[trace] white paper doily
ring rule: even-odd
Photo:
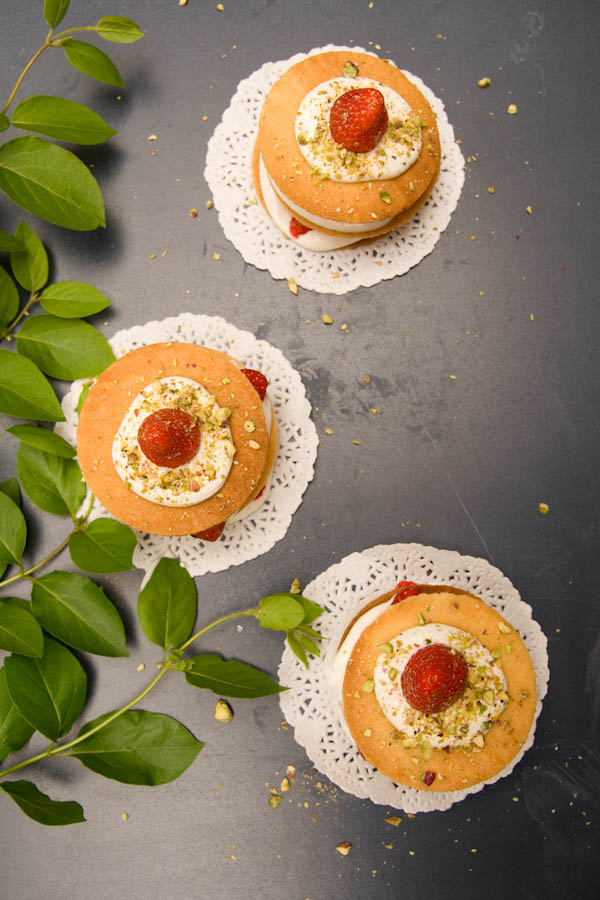
[[[367,287],[405,273],[432,251],[456,207],[464,182],[464,157],[456,142],[442,102],[419,78],[407,71],[403,72],[423,93],[436,114],[442,149],[442,160],[438,180],[430,197],[413,219],[373,243],[322,253],[305,250],[284,236],[271,220],[256,197],[252,179],[251,160],[262,106],[273,84],[289,67],[311,55],[329,51],[370,52],[359,47],[343,47],[329,45],[276,62],[267,62],[239,84],[229,106],[209,141],[204,175],[212,192],[220,223],[226,236],[241,254],[246,262],[260,269],[267,269],[274,279],[294,279],[297,284],[307,289],[341,295],[361,286]]]
[[[485,560],[416,544],[394,544],[378,546],[352,554],[328,569],[302,590],[307,597],[325,607],[326,611],[313,625],[327,640],[321,659],[311,657],[308,670],[286,646],[278,672],[279,680],[291,689],[280,694],[280,704],[286,719],[295,729],[295,738],[304,748],[317,769],[344,790],[360,798],[370,798],[373,802],[412,813],[447,809],[456,802],[509,774],[533,742],[535,726],[547,688],[549,676],[546,638],[537,622],[533,620],[530,606],[521,600],[517,590],[504,575]],[[327,671],[345,628],[357,612],[368,602],[405,579],[421,583],[453,585],[476,595],[507,618],[519,632],[526,645],[533,664],[537,685],[537,701],[534,721],[527,739],[519,754],[499,773],[484,783],[448,794],[420,791],[396,784],[365,761],[348,735],[330,699],[326,684]]]
[[[247,331],[241,330],[218,317],[184,313],[178,316],[117,332],[109,342],[117,358],[138,347],[157,342],[176,341],[202,345],[226,352],[248,367],[259,369],[269,380],[269,395],[274,407],[278,431],[279,444],[268,496],[259,511],[245,519],[228,524],[221,538],[212,544],[190,537],[166,537],[136,532],[138,543],[132,560],[139,569],[152,570],[161,556],[177,557],[193,576],[219,571],[255,558],[271,549],[286,533],[292,518],[313,475],[318,443],[316,428],[310,418],[311,409],[299,374],[277,348]],[[66,422],[57,424],[56,430],[72,444],[76,446],[77,404],[85,379],[74,383],[62,402]],[[96,499],[91,518],[109,514]]]

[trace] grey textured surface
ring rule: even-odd
[[[596,898],[600,889],[598,854],[600,615],[597,601],[598,439],[597,167],[598,19],[594,3],[572,2],[366,0],[225,0],[223,13],[212,2],[72,0],[67,25],[114,13],[136,18],[148,35],[134,46],[105,45],[128,83],[123,92],[103,86],[72,70],[58,53],[47,53],[30,74],[21,96],[50,92],[91,105],[121,132],[105,146],[81,150],[101,183],[108,213],[106,231],[74,235],[28,217],[51,252],[53,280],[82,279],[95,284],[114,301],[109,314],[96,317],[104,333],[186,310],[220,315],[276,344],[303,374],[321,439],[315,477],[286,537],[265,557],[198,581],[201,623],[287,587],[295,576],[304,584],[343,555],[379,543],[413,540],[488,558],[513,580],[549,637],[551,682],[534,745],[513,775],[444,813],[428,813],[392,826],[384,821],[391,811],[341,793],[316,773],[282,722],[276,699],[234,703],[235,721],[225,728],[213,720],[214,699],[166,678],[146,705],[175,715],[208,744],[196,762],[176,783],[149,790],[102,780],[72,761],[43,765],[30,777],[53,797],[83,802],[88,824],[44,830],[3,798],[1,896],[11,900],[192,898],[379,898]],[[443,99],[468,162],[465,189],[449,227],[430,256],[405,276],[340,298],[300,290],[297,298],[266,273],[249,268],[221,232],[202,176],[206,143],[239,81],[263,63],[326,44],[351,42],[380,50],[418,75]],[[132,649],[130,659],[93,662],[89,717],[128,701],[153,668],[155,657],[134,619],[140,572],[104,579],[126,621]],[[3,3],[0,45],[2,99],[46,32],[38,2]],[[281,651],[280,637],[247,624],[241,634],[227,626],[206,644],[275,671]],[[67,524],[25,504],[32,531],[27,559],[37,560],[63,537]],[[277,785],[288,764],[296,765],[297,780],[278,810],[269,809],[267,783]],[[1,432],[0,480],[13,475],[16,441]],[[2,199],[0,228],[14,230],[20,213]],[[341,840],[354,843],[347,858],[334,850]],[[476,86],[485,74],[493,80],[487,91]],[[328,329],[320,320],[325,311],[336,320]],[[538,502],[549,503],[550,515],[540,516]]]

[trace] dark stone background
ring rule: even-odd
[[[112,309],[95,322],[105,333],[186,310],[220,315],[276,344],[303,374],[321,441],[315,477],[285,539],[267,555],[228,571],[198,579],[200,623],[249,604],[299,578],[303,584],[346,554],[375,544],[415,541],[490,559],[516,584],[549,638],[551,681],[533,748],[511,776],[444,812],[423,814],[393,827],[384,821],[393,811],[344,794],[316,772],[282,720],[276,699],[233,703],[235,719],[227,728],[213,721],[214,696],[185,689],[174,676],[162,682],[147,706],[176,716],[208,744],[194,765],[176,783],[149,790],[102,780],[72,761],[45,764],[29,777],[56,799],[77,799],[84,804],[88,824],[48,830],[26,819],[6,797],[2,809],[2,896],[12,900],[201,898],[396,898],[593,898],[600,890],[598,851],[600,619],[596,567],[598,552],[598,249],[598,19],[595,3],[510,0],[373,0],[225,1],[222,13],[208,0],[129,0],[125,3],[73,0],[66,23],[87,24],[106,14],[130,15],[148,31],[146,39],[130,47],[101,42],[127,81],[127,90],[109,88],[80,75],[53,51],[34,66],[20,97],[47,92],[85,102],[121,131],[108,145],[81,150],[102,185],[107,211],[106,231],[73,234],[24,216],[39,231],[52,257],[52,278],[88,280],[113,299]],[[457,210],[433,253],[404,276],[339,298],[300,290],[297,297],[267,273],[248,267],[220,230],[203,177],[206,143],[240,80],[262,64],[331,42],[375,48],[418,75],[444,100],[465,156],[474,156]],[[140,689],[157,656],[137,627],[134,606],[142,575],[136,571],[104,580],[125,619],[132,648],[130,659],[94,661],[88,717],[124,703]],[[0,90],[2,100],[47,30],[38,1],[2,3]],[[277,671],[281,639],[248,623],[240,635],[232,625],[213,635],[206,645]],[[25,501],[31,531],[27,559],[37,560],[67,533],[64,521],[37,512]],[[297,781],[277,811],[267,806],[268,784],[278,785],[288,763],[297,766]],[[13,475],[16,441],[2,432],[0,479]],[[13,230],[21,214],[3,197],[0,228]],[[347,858],[334,850],[341,840],[354,843]],[[329,329],[320,322],[325,311],[337,320]],[[476,85],[485,74],[493,80],[487,91]],[[516,117],[505,114],[510,101],[519,105]],[[540,500],[550,505],[548,516],[538,514]]]

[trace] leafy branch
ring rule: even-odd
[[[83,74],[112,86],[125,86],[122,77],[110,57],[92,43],[75,39],[73,34],[92,33],[105,40],[120,43],[131,43],[143,37],[143,33],[133,20],[119,16],[102,17],[96,25],[74,26],[59,32],[54,32],[69,9],[69,0],[44,0],[44,16],[50,29],[44,41],[23,69],[0,112],[0,133],[11,127],[63,141],[86,145],[103,143],[117,132],[96,113],[83,105],[62,98],[46,95],[36,95],[20,102],[9,117],[9,111],[29,71],[46,50],[51,48],[63,51],[68,62]],[[42,138],[30,136],[11,139],[0,147],[0,187],[18,206],[51,223],[75,230],[92,230],[105,224],[105,214],[100,188],[89,170],[73,153]]]
[[[169,672],[184,674],[187,684],[223,697],[248,699],[272,695],[286,689],[261,670],[237,659],[226,660],[214,652],[185,657],[184,652],[213,628],[242,616],[256,617],[261,627],[286,632],[315,620],[322,608],[298,594],[282,593],[263,598],[257,607],[226,615],[192,633],[198,610],[195,581],[176,559],[162,558],[139,595],[137,607],[140,624],[147,638],[164,652],[157,674],[130,702],[85,724],[74,737],[61,742],[81,713],[86,700],[87,680],[83,667],[69,648],[109,656],[127,656],[123,624],[116,609],[100,589],[80,595],[77,603],[60,591],[67,573],[55,573],[33,582],[32,601],[0,601],[0,646],[11,651],[0,672],[0,759],[23,747],[35,730],[51,741],[45,749],[0,771],[0,786],[28,816],[45,825],[64,825],[84,821],[83,809],[78,802],[52,800],[28,780],[4,781],[6,777],[45,759],[74,757],[94,772],[127,784],[159,785],[175,779],[187,769],[204,746],[186,727],[168,715],[135,708]]]

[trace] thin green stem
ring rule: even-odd
[[[114,712],[97,725],[76,738],[62,745],[58,745],[48,752],[48,756],[57,756],[72,748],[111,723],[142,700],[156,685],[165,675],[169,671],[168,667],[162,666],[160,670],[148,685],[130,702]],[[0,771],[0,778],[4,773]]]
[[[4,332],[0,336],[0,340],[8,337],[21,320],[23,318],[29,315],[29,311],[32,305],[39,299],[39,295],[35,292],[30,295],[28,300],[22,309],[13,321],[9,324]]]
[[[211,623],[196,633],[178,648],[177,647],[178,652],[182,652],[196,640],[213,628],[225,622],[241,616],[256,615],[258,611],[257,609],[249,609],[243,611],[229,614]]]
[[[46,758],[66,755],[70,755],[69,751],[114,721],[142,700],[170,670],[176,668],[170,664],[164,652],[163,654],[163,662],[158,673],[138,695],[128,703],[105,718],[98,724],[81,735],[63,744],[50,744],[46,750],[1,771],[0,778]],[[185,642],[177,651],[181,652],[197,639],[218,625],[238,617],[257,614],[258,609],[250,609],[229,614],[218,619],[203,628]]]
[[[45,42],[36,52],[22,71],[15,84],[4,107],[0,110],[0,114],[5,114],[13,102],[18,91],[31,68],[44,51],[50,47],[55,47],[60,45],[60,41],[72,33],[84,31],[97,31],[96,26],[83,26],[79,27],[74,27],[59,33],[53,35],[51,30],[47,36]]]
[[[24,570],[15,575],[0,582],[0,589],[22,578],[26,578],[44,566],[62,551],[67,545],[71,536],[70,534],[60,543],[61,544],[43,559],[27,570]]]
[[[18,78],[12,91],[5,105],[0,111],[1,114],[5,114],[11,105],[25,77],[33,65],[45,50],[51,45],[50,42],[47,38],[43,45],[39,48],[27,64]]]
[[[169,668],[163,667],[161,669],[148,685],[130,702],[110,715],[92,729],[68,742],[63,744],[50,745],[46,750],[8,768],[0,771],[0,778],[43,759],[61,755],[109,724],[143,699],[155,686],[167,672]]]

